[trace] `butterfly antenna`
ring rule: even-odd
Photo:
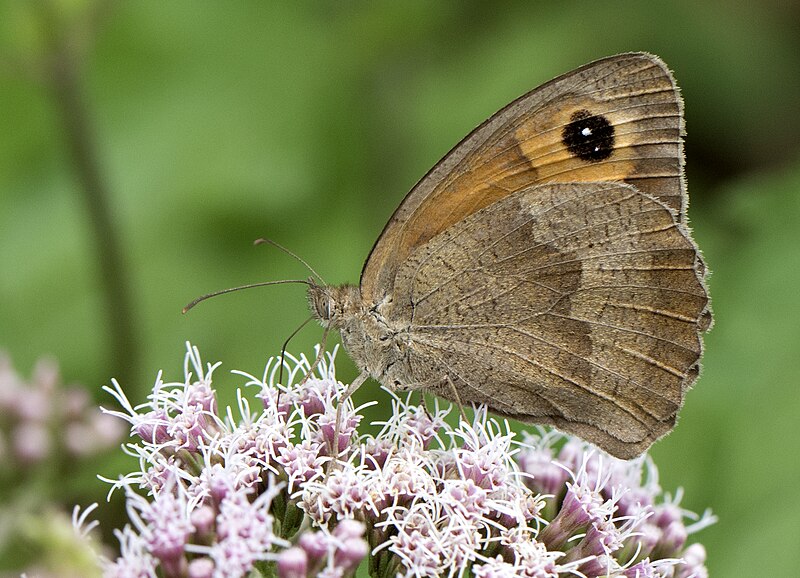
[[[185,306],[182,310],[184,314],[201,302],[216,296],[241,290],[258,287],[281,284],[298,283],[310,285],[309,280],[275,280],[250,284],[217,291],[203,295],[195,299]]]
[[[291,339],[295,337],[303,327],[309,323],[315,317],[310,316],[297,327],[289,336],[284,342],[281,349],[280,360],[279,383],[283,383],[283,375],[285,356],[286,350]]]
[[[322,285],[326,285],[325,281],[322,278],[306,261],[290,250],[273,240],[266,238],[260,238],[254,241],[254,245],[269,244],[277,248],[295,259],[305,266],[320,282]]]

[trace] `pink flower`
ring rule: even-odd
[[[579,440],[555,432],[526,435],[521,442],[506,423],[489,418],[479,407],[471,423],[460,419],[456,427],[436,402],[431,410],[394,395],[392,414],[376,436],[359,433],[362,413],[349,399],[339,399],[346,386],[336,381],[332,353],[315,370],[306,358],[286,356],[282,367],[286,380],[278,384],[281,364],[271,359],[261,378],[237,370],[260,393],[257,411],[239,391],[237,409],[218,410],[211,380],[216,365],[202,366],[197,350],[188,345],[184,382],[164,383],[160,377],[146,403],[133,407],[117,383],[107,389],[125,410],[109,412],[128,421],[139,440],[125,448],[139,458],[140,468],[112,484],[126,489],[132,525],[119,533],[124,551],[117,561],[105,563],[110,576],[144,576],[156,571],[166,578],[239,578],[260,567],[283,578],[350,578],[365,558],[374,576],[383,577],[524,577],[536,578],[585,577],[704,576],[705,551],[697,543],[686,547],[688,536],[714,520],[708,513],[699,518],[679,507],[679,497],[664,496],[658,484],[656,466],[647,458],[625,462],[607,456]],[[336,412],[341,402],[343,419],[337,431]]]

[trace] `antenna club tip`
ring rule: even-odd
[[[267,243],[268,242],[266,239],[262,238],[257,238],[259,239],[254,240],[253,245],[256,246]]]

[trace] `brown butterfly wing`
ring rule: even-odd
[[[591,63],[548,82],[507,105],[476,129],[443,158],[410,192],[391,218],[372,250],[362,272],[361,291],[366,302],[377,302],[392,291],[398,268],[416,248],[472,213],[534,183],[590,181],[623,181],[651,194],[678,212],[680,221],[685,221],[686,196],[682,170],[683,158],[682,144],[683,122],[681,97],[669,70],[659,58],[648,54],[633,53],[614,56]]]
[[[686,389],[695,379],[702,346],[697,328],[709,302],[697,263],[697,249],[676,212],[657,199],[630,186],[616,183],[567,183],[535,186],[512,194],[463,219],[418,248],[398,269],[390,318],[410,321],[408,358],[414,387],[426,388],[453,400],[453,385],[464,402],[486,403],[495,412],[527,421],[550,424],[589,440],[620,458],[635,457],[672,428]]]

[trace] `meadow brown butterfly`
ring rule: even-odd
[[[310,281],[309,295],[312,311],[324,326],[340,331],[343,344],[362,372],[353,384],[354,389],[370,376],[392,390],[424,390],[457,402],[486,404],[492,412],[527,422],[551,425],[592,442],[616,457],[635,458],[673,428],[687,390],[698,376],[703,333],[712,324],[703,261],[687,225],[687,195],[683,171],[683,117],[681,96],[670,72],[661,59],[641,52],[604,58],[558,77],[515,100],[487,120],[450,151],[405,197],[378,239],[364,265],[359,286],[326,286]]]

